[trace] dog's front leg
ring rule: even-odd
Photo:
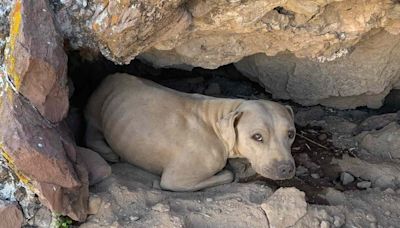
[[[160,184],[160,187],[165,190],[178,191],[195,191],[210,187],[212,187],[224,184],[231,183],[234,179],[234,175],[231,171],[227,170],[222,170],[222,171],[210,177],[200,180],[196,178],[191,178],[183,173],[179,176],[175,175],[171,175],[168,171],[163,173]]]

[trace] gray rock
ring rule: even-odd
[[[265,212],[268,218],[269,223],[270,227],[280,228],[293,226],[295,223],[307,213],[307,204],[305,201],[305,194],[295,188],[280,188],[269,198],[268,198],[266,202],[261,205],[261,207]]]
[[[366,105],[371,108],[379,108],[382,104],[383,99],[389,92],[393,84],[399,80],[397,73],[400,69],[400,65],[396,63],[400,60],[400,46],[398,45],[400,37],[382,32],[369,36],[365,42],[357,44],[351,53],[344,57],[330,62],[319,62],[308,59],[301,59],[286,53],[271,57],[261,54],[254,55],[246,58],[235,64],[235,67],[248,77],[260,82],[265,86],[266,90],[272,93],[275,98],[287,99],[291,99],[303,105],[311,105],[320,104],[341,109],[352,108]]]
[[[300,165],[300,167],[299,165],[296,169],[296,174],[294,175],[298,176],[302,176],[307,174],[308,173],[308,169],[305,167]]]
[[[364,132],[357,136],[357,138],[361,148],[366,149],[370,153],[376,156],[387,159],[400,159],[400,125],[396,122],[392,122],[383,128],[379,130],[370,132]]]
[[[370,188],[372,183],[369,181],[362,181],[357,183],[357,187],[361,189],[365,189]]]
[[[350,173],[346,172],[342,172],[340,178],[341,181],[343,185],[347,185],[353,182],[355,179]]]

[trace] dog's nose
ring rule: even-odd
[[[284,178],[284,179],[293,177],[294,172],[295,168],[295,167],[292,161],[280,161],[277,167],[277,173],[280,178]]]

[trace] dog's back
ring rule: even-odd
[[[107,77],[93,94],[90,99],[86,109],[85,116],[89,123],[97,127],[103,134],[107,142],[116,154],[128,161],[156,173],[161,173],[163,168],[170,159],[176,156],[182,150],[195,150],[199,140],[204,140],[205,137],[213,137],[211,128],[203,124],[196,115],[196,102],[200,102],[204,97],[180,93],[161,86],[155,83],[126,74],[116,74]]]

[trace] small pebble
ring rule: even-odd
[[[315,179],[319,179],[320,177],[321,176],[317,173],[313,173],[312,172],[311,177]]]
[[[214,200],[211,198],[206,198],[206,202],[212,202]]]
[[[384,190],[384,193],[390,194],[394,194],[397,193],[393,190],[395,189],[390,188],[388,188]]]
[[[329,222],[324,220],[325,221],[321,221],[320,226],[320,228],[330,228],[330,223]]]
[[[160,203],[158,203],[152,207],[152,210],[160,212],[168,212],[170,209],[169,205],[164,204]]]
[[[308,173],[308,169],[306,167],[302,166],[298,166],[296,169],[296,176],[302,176]]]
[[[342,172],[340,178],[341,181],[343,185],[347,185],[353,182],[355,179],[351,174],[346,172]]]
[[[371,187],[371,182],[369,181],[362,181],[357,183],[357,187],[361,189],[366,189]]]
[[[334,216],[334,226],[336,227],[340,227],[344,224],[344,220],[340,217],[338,216]]]
[[[318,137],[319,140],[322,141],[327,139],[327,135],[323,133],[324,134],[320,134]]]
[[[366,218],[369,222],[374,223],[377,221],[374,215],[373,215],[369,213],[366,215]]]
[[[136,221],[140,219],[139,218],[138,216],[130,216],[130,220],[132,221]]]
[[[389,211],[385,211],[385,215],[388,216],[392,215],[391,214],[391,212]]]

